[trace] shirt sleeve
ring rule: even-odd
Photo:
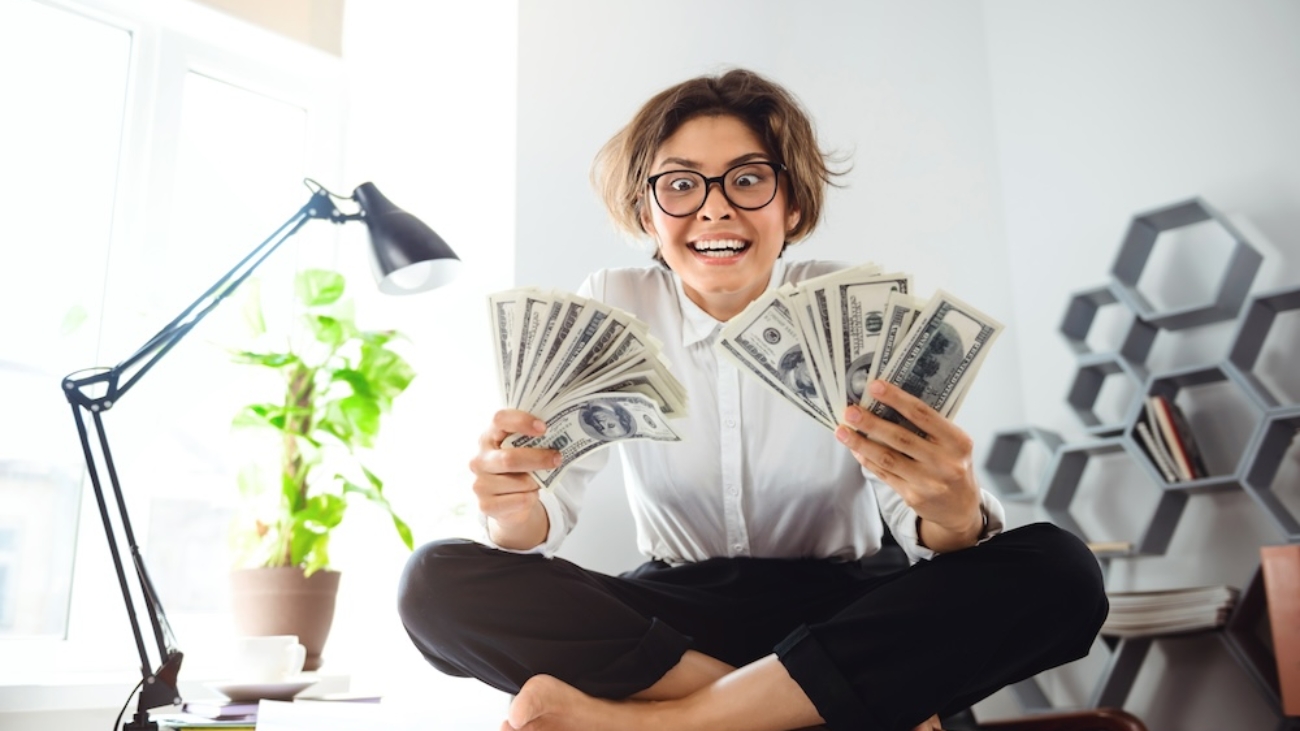
[[[539,498],[548,518],[549,524],[546,540],[533,548],[520,550],[502,547],[492,540],[487,527],[487,517],[479,513],[479,523],[482,530],[481,543],[508,553],[539,554],[549,558],[554,556],[576,524],[587,486],[594,475],[604,468],[608,461],[610,449],[606,448],[589,454],[569,466],[550,488],[541,488]]]
[[[530,554],[539,554],[548,558],[553,557],[576,524],[587,486],[592,477],[608,464],[610,448],[604,448],[589,454],[566,468],[564,473],[551,486],[540,490],[539,499],[547,515],[549,524],[546,538],[541,544],[529,549],[512,549],[503,547],[495,543],[490,536],[487,517],[480,512],[478,521],[481,529],[481,543],[509,553]],[[599,300],[603,295],[604,271],[591,274],[581,283],[576,295]]]
[[[875,492],[882,518],[909,559],[910,563],[933,559],[938,553],[921,545],[918,533],[918,515],[893,488],[868,472],[867,478]],[[981,489],[981,504],[988,521],[979,542],[981,543],[1005,530],[1005,511],[999,500],[986,490]]]

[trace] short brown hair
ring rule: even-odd
[[[722,74],[696,77],[663,90],[646,102],[632,120],[603,146],[594,160],[591,177],[616,227],[636,237],[646,233],[640,216],[646,201],[646,183],[654,157],[660,145],[688,121],[701,116],[733,116],[751,128],[775,161],[786,165],[787,204],[801,213],[798,222],[786,235],[786,246],[809,235],[819,222],[827,185],[844,172],[832,170],[828,163],[839,161],[819,148],[810,118],[795,97],[781,86],[753,72],[735,68]]]

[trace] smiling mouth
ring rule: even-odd
[[[713,258],[725,258],[739,255],[744,252],[752,245],[748,242],[740,240],[711,240],[693,242],[688,245],[691,250],[700,255]]]

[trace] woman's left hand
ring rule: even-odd
[[[851,450],[859,463],[892,487],[919,516],[922,539],[927,548],[941,552],[972,546],[982,532],[983,518],[980,506],[981,496],[972,465],[973,442],[965,432],[919,399],[894,385],[876,379],[869,386],[869,394],[895,410],[928,436],[922,437],[904,427],[880,418],[856,405],[847,407],[844,413],[845,423],[837,428],[835,436]]]

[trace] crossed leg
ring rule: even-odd
[[[512,704],[500,731],[551,731],[613,729],[624,731],[657,731],[661,729],[724,731],[789,731],[823,723],[818,711],[774,654],[737,669],[694,651],[689,651],[677,665],[657,683],[629,700],[617,701],[594,698],[553,677],[540,674],[527,681]]]

